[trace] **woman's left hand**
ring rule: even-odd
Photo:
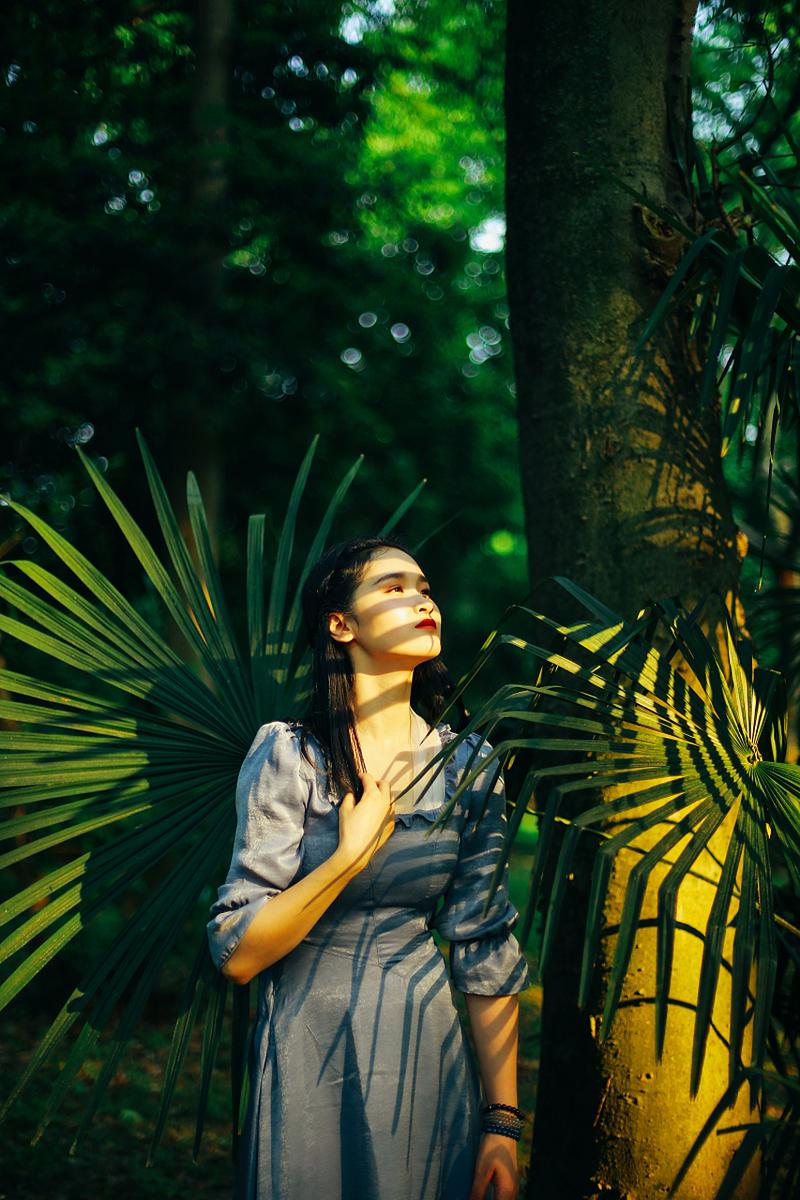
[[[490,1181],[494,1184],[493,1200],[517,1200],[519,1189],[519,1180],[517,1164],[517,1141],[503,1134],[483,1133],[475,1166],[473,1182],[468,1200],[488,1200],[487,1191]]]

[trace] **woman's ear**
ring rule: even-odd
[[[352,641],[355,635],[346,621],[342,613],[331,613],[328,617],[328,629],[330,634],[337,642],[346,643]]]

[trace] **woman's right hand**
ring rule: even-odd
[[[339,840],[338,851],[348,864],[360,872],[374,855],[388,840],[394,831],[394,802],[389,781],[376,779],[367,772],[359,772],[362,788],[362,795],[357,805],[352,790],[346,793],[339,806]]]

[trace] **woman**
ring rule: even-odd
[[[411,791],[407,785],[455,734],[449,725],[428,726],[453,686],[441,659],[441,614],[417,562],[398,540],[367,538],[345,541],[330,549],[309,573],[303,589],[304,618],[313,653],[312,697],[304,721],[270,721],[259,729],[240,771],[236,800],[238,821],[232,861],[207,927],[216,967],[239,985],[258,977],[258,1009],[250,1062],[251,1087],[235,1181],[237,1200],[484,1200],[514,1200],[519,1190],[516,1151],[522,1114],[517,1107],[518,996],[530,983],[526,960],[511,931],[519,915],[508,899],[507,867],[486,916],[482,910],[506,823],[502,775],[486,798],[493,769],[482,772],[440,829],[431,824],[453,792],[476,745],[485,757],[491,746],[472,733],[437,775],[430,773]],[[464,991],[478,1060],[474,1062],[454,1002],[453,987]],[[448,941],[451,980],[431,932],[434,927]]]

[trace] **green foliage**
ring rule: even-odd
[[[602,832],[610,817],[625,818],[623,830],[603,839],[594,859],[578,1001],[585,1008],[602,932],[603,908],[614,856],[650,829],[664,832],[630,872],[600,1029],[604,1041],[612,1027],[633,947],[649,876],[670,851],[684,844],[658,889],[658,938],[654,1012],[657,1056],[662,1057],[666,1033],[679,887],[730,810],[736,813],[706,928],[692,1051],[691,1092],[698,1093],[722,957],[723,940],[740,865],[741,873],[732,960],[729,1073],[731,1082],[740,1068],[752,965],[756,966],[751,1066],[763,1065],[774,987],[777,956],[774,925],[772,850],[785,864],[800,896],[800,767],[785,762],[787,724],[785,684],[779,673],[755,666],[750,640],[738,636],[722,603],[730,668],[727,679],[716,652],[697,626],[702,606],[689,615],[673,600],[658,601],[627,622],[567,578],[553,577],[591,613],[589,619],[567,627],[526,606],[512,606],[559,640],[553,650],[495,628],[461,687],[466,687],[499,645],[511,645],[533,659],[534,683],[504,685],[471,719],[459,739],[478,727],[493,743],[497,767],[519,752],[555,753],[560,761],[548,766],[532,763],[518,795],[492,885],[498,880],[529,799],[538,791],[541,820],[528,901],[519,936],[524,946],[542,888],[555,825],[566,796],[642,782],[622,795],[593,805],[570,820],[553,876],[539,962],[540,978],[551,951],[578,840],[583,831]],[[497,740],[493,732],[501,720],[516,723],[512,735]],[[652,642],[656,631],[669,634],[670,648],[662,654]],[[691,683],[669,662],[677,652],[691,674]],[[478,769],[466,772],[460,788],[468,786]],[[440,819],[445,821],[458,791]]]
[[[683,239],[685,249],[659,301],[639,334],[638,352],[677,307],[688,305],[693,311],[692,332],[703,367],[700,403],[721,406],[723,460],[734,447],[739,464],[728,472],[741,507],[761,506],[757,520],[768,525],[773,465],[780,432],[794,433],[800,413],[798,334],[800,330],[800,208],[794,199],[800,178],[800,123],[797,110],[797,49],[800,33],[796,6],[782,3],[767,10],[743,0],[700,9],[692,58],[694,130],[671,129],[671,152],[681,179],[681,192],[691,200],[690,212],[658,205],[617,176],[618,183]],[[763,504],[759,495],[762,483],[756,471],[767,445],[768,471]],[[745,456],[751,472],[746,484],[737,488]],[[755,590],[761,589],[764,572],[764,541]],[[760,646],[767,658],[775,657],[775,642]],[[790,453],[796,468],[796,447]]]
[[[355,4],[237,5],[223,113],[209,111],[197,81],[202,34],[194,7],[175,3],[151,7],[49,0],[42,9],[13,2],[6,13],[7,83],[0,101],[0,130],[6,162],[0,196],[7,273],[0,307],[14,352],[3,359],[0,399],[12,455],[0,467],[9,494],[0,539],[6,558],[18,543],[21,557],[1,571],[3,649],[17,668],[3,671],[2,716],[14,725],[3,761],[19,772],[8,789],[8,870],[21,885],[3,914],[11,930],[3,946],[12,967],[4,995],[32,995],[66,958],[79,980],[14,1094],[79,1026],[43,1126],[91,1056],[101,1088],[90,1098],[81,1137],[171,950],[158,937],[168,923],[172,948],[194,936],[204,888],[224,864],[229,842],[231,781],[255,724],[303,696],[304,662],[296,658],[298,614],[287,589],[300,499],[356,532],[380,513],[413,496],[418,543],[431,542],[448,595],[456,658],[484,633],[486,610],[521,587],[525,569],[503,260],[502,5],[489,0],[398,2],[394,14]],[[742,0],[702,9],[693,52],[695,138],[672,146],[693,213],[659,212],[687,238],[687,254],[654,320],[676,303],[692,303],[706,359],[704,398],[723,401],[726,464],[741,510],[755,515],[757,468],[768,441],[770,468],[797,407],[797,205],[796,8],[785,2],[764,12]],[[739,764],[744,711],[765,712],[768,701],[739,657],[740,691],[702,723],[690,707],[666,721],[688,721],[699,747],[719,740],[756,798],[740,804],[739,833],[768,809],[797,768]],[[621,713],[636,717],[622,744],[661,763],[664,747],[652,734],[660,694],[623,685],[599,646],[586,647],[599,674],[576,711],[616,732]],[[198,958],[187,976],[159,1119],[186,1064],[187,1031],[202,1023],[201,1093],[206,1096],[225,1013],[225,988]],[[200,470],[198,443],[225,483],[219,524],[210,529],[193,475],[186,510],[200,566],[196,570],[169,504],[185,463]],[[737,940],[741,964],[754,952],[766,979],[772,962],[765,916],[753,911]],[[282,523],[287,464],[303,454],[313,429],[327,450],[315,478],[306,459]],[[239,993],[234,1012],[233,1109],[244,1097],[244,1001]],[[761,658],[786,672],[790,595]],[[145,475],[126,443],[133,424],[144,425],[170,475],[162,481],[140,435]],[[491,689],[507,677],[497,654],[481,657],[481,678]],[[645,627],[615,642],[627,667],[640,649]],[[704,968],[705,1003],[714,989],[718,945],[710,941]],[[138,527],[117,496],[143,512],[148,486],[156,517]],[[81,543],[116,570],[114,585],[74,548]],[[224,185],[215,204],[201,202],[202,185],[218,169]],[[771,881],[763,855],[747,869],[757,893]],[[248,571],[243,599],[224,589],[225,574]],[[120,527],[138,557],[114,561]],[[537,749],[568,756],[557,728]],[[518,835],[529,821],[523,793],[514,812]],[[116,1016],[120,1023],[101,1053],[99,1030]],[[105,453],[65,454],[97,437]],[[687,789],[709,782],[680,762]],[[318,531],[302,552],[309,563],[326,538]],[[57,867],[42,878],[32,873],[38,854]],[[52,569],[67,565],[82,590],[69,587]],[[701,1067],[704,1034],[699,1014],[694,1067]],[[245,551],[234,531],[252,510]],[[595,879],[597,914],[610,846]],[[589,722],[569,742],[603,737]],[[152,544],[159,532],[169,552],[165,568]],[[224,136],[211,148],[207,138],[221,114]],[[629,937],[637,903],[635,890],[625,908]],[[267,612],[263,575],[274,561]],[[545,716],[545,690],[529,715]],[[548,916],[552,944],[559,892]],[[358,469],[364,493],[349,489]],[[749,558],[742,579],[756,583]]]
[[[771,648],[787,679],[790,699],[796,702],[800,697],[800,588],[797,581],[800,577],[800,558],[792,531],[800,506],[800,488],[796,479],[783,464],[776,470],[771,497],[770,522],[764,533],[764,542],[768,540],[777,569],[772,571],[769,585],[749,600],[753,636],[757,643]]]
[[[763,1175],[763,1195],[789,1200],[797,1196],[800,1185],[800,1156],[797,1151],[800,1134],[800,1086],[795,1078],[784,1074],[778,1075],[752,1067],[739,1069],[708,1118],[684,1164],[673,1182],[668,1197],[676,1194],[698,1152],[736,1098],[742,1086],[748,1083],[762,1087],[770,1083],[779,1087],[784,1093],[784,1107],[778,1116],[763,1116],[760,1121],[740,1126],[728,1126],[718,1129],[719,1134],[746,1132],[732,1158],[716,1200],[735,1200],[737,1187],[754,1156],[760,1152],[766,1165]]]
[[[118,1193],[130,1200],[177,1200],[190,1194],[200,1200],[215,1200],[231,1191],[229,1103],[219,1087],[210,1097],[201,1160],[195,1164],[190,1155],[200,1081],[201,1033],[196,1027],[185,1068],[172,1104],[168,1129],[155,1162],[145,1164],[158,1092],[173,1032],[166,1004],[149,1008],[135,1035],[125,1060],[109,1084],[105,1100],[94,1117],[91,1131],[70,1153],[71,1141],[102,1068],[104,1049],[86,1059],[60,1109],[60,1120],[49,1127],[46,1136],[31,1146],[31,1138],[47,1098],[48,1082],[46,1071],[39,1071],[3,1124],[3,1191],[15,1200],[40,1200],[45,1195],[62,1200],[78,1200],[87,1194],[101,1196]],[[34,1049],[38,1032],[29,1012],[7,1009],[2,1018],[3,1076],[12,1081]],[[218,1070],[228,1072],[230,1057],[230,1028],[226,1028],[219,1051]]]
[[[186,488],[197,567],[186,545],[144,437],[136,431],[168,558],[166,567],[126,507],[79,446],[81,461],[190,651],[191,662],[184,661],[89,560],[37,515],[5,496],[6,502],[34,527],[84,590],[80,592],[37,564],[7,559],[0,574],[0,593],[10,611],[0,614],[0,631],[90,677],[90,691],[54,686],[35,677],[0,669],[1,688],[0,713],[13,727],[0,731],[5,806],[23,810],[0,825],[0,838],[14,842],[0,863],[6,869],[79,838],[81,852],[14,893],[0,910],[0,923],[11,927],[0,947],[8,972],[0,988],[0,1010],[10,1004],[79,934],[97,938],[95,953],[3,1105],[1,1119],[75,1024],[79,1025],[34,1136],[38,1141],[89,1056],[100,1052],[100,1032],[118,1016],[116,1028],[103,1049],[103,1063],[72,1146],[76,1147],[92,1121],[170,953],[183,937],[197,946],[180,1005],[150,1153],[158,1146],[195,1023],[203,1011],[202,1056],[195,1150],[199,1149],[213,1071],[223,1027],[228,981],[212,967],[199,900],[230,858],[236,776],[259,726],[277,715],[300,710],[307,695],[308,654],[300,627],[300,594],[306,574],[325,547],[335,516],[360,466],[360,458],[344,477],[316,531],[292,594],[289,577],[299,509],[318,439],[313,439],[294,483],[274,564],[264,557],[264,515],[251,516],[247,542],[248,649],[243,652],[231,626],[199,489],[191,473]],[[232,1105],[235,1141],[246,1085],[247,989],[236,989],[233,1006]],[[145,881],[133,914],[111,937],[100,935],[110,908]],[[414,501],[414,493],[390,515],[381,532],[388,533]]]
[[[140,510],[148,504],[130,432],[138,424],[160,455],[168,493],[178,507],[187,466],[203,480],[222,573],[243,571],[242,547],[233,533],[253,510],[266,512],[266,545],[278,535],[287,461],[302,457],[310,433],[319,432],[326,455],[308,489],[309,507],[321,507],[358,452],[365,453],[360,496],[347,497],[340,516],[347,532],[372,532],[371,511],[395,505],[423,477],[434,482],[414,508],[415,538],[443,531],[435,546],[441,579],[453,580],[451,657],[471,652],[485,625],[480,609],[508,589],[524,591],[525,561],[503,267],[502,4],[447,1],[430,14],[404,3],[394,15],[362,15],[342,4],[271,6],[249,0],[236,6],[221,141],[213,145],[223,186],[213,205],[198,200],[212,157],[202,135],[198,10],[181,2],[141,9],[50,0],[45,18],[14,2],[5,17],[12,67],[0,104],[7,167],[0,195],[9,277],[0,306],[14,351],[0,371],[0,404],[12,453],[0,466],[0,487],[78,544],[91,544],[98,561],[111,563],[117,542],[65,446],[79,444]],[[0,509],[0,536],[22,540],[24,555],[48,563],[50,549],[12,512]],[[142,577],[122,557],[115,579],[139,609]],[[221,490],[218,512],[203,473],[213,469]],[[247,617],[232,597],[231,620],[242,629]],[[498,550],[490,539],[497,530],[509,534]]]

